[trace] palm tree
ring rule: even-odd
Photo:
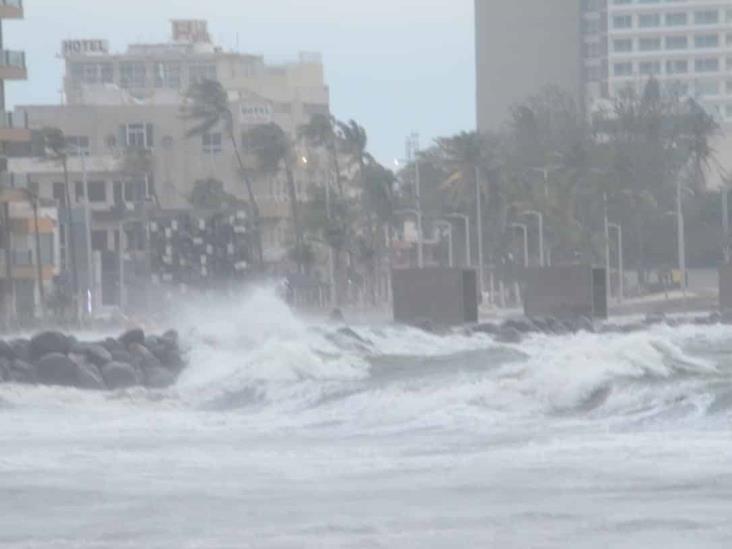
[[[328,152],[332,166],[333,174],[337,189],[342,194],[342,185],[341,172],[338,152],[339,144],[339,138],[338,131],[339,123],[332,115],[315,114],[311,118],[308,124],[301,126],[298,132],[300,137],[305,141],[307,145],[316,149],[322,149]]]
[[[255,244],[257,261],[261,269],[263,262],[263,254],[260,209],[254,191],[253,182],[241,153],[234,127],[234,118],[229,102],[227,93],[220,82],[212,80],[203,80],[192,85],[187,96],[187,101],[184,107],[184,118],[195,122],[195,126],[186,133],[188,137],[199,136],[205,134],[218,127],[222,127],[232,146],[239,169],[247,190],[255,235]]]
[[[66,137],[60,129],[47,127],[41,130],[41,135],[43,139],[45,152],[48,157],[61,163],[63,169],[64,179],[64,190],[65,200],[66,222],[67,227],[65,235],[70,257],[73,293],[75,306],[74,311],[78,310],[79,288],[79,284],[77,260],[73,231],[68,164],[69,151]],[[67,258],[67,268],[69,262]]]
[[[287,184],[292,222],[295,239],[295,250],[294,257],[298,258],[298,268],[302,273],[304,266],[303,260],[304,241],[302,227],[300,221],[299,206],[292,165],[293,147],[290,138],[281,127],[273,123],[253,127],[245,136],[246,144],[246,149],[254,155],[260,172],[266,175],[275,175],[284,170]]]

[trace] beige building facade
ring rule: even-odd
[[[309,122],[312,115],[330,113],[329,92],[319,54],[301,54],[293,62],[270,65],[260,56],[225,51],[211,42],[205,21],[172,21],[172,38],[167,44],[131,45],[124,53],[112,53],[104,40],[68,40],[61,46],[66,64],[64,87],[66,105],[20,106],[19,111],[30,120],[32,128],[57,127],[69,138],[71,155],[84,155],[90,164],[117,162],[117,168],[108,166],[105,193],[109,200],[114,201],[115,183],[123,182],[116,173],[125,171],[126,155],[131,148],[149,153],[151,172],[144,189],[165,209],[187,208],[196,182],[208,179],[220,180],[228,192],[244,200],[248,197],[231,144],[222,128],[214,128],[208,135],[189,137],[188,133],[194,123],[183,116],[187,90],[194,83],[204,79],[219,80],[228,93],[236,137],[240,139],[246,130],[261,124],[276,123],[295,139],[299,127]],[[268,247],[268,259],[275,262],[283,257],[291,239],[287,230],[289,209],[284,176],[258,179],[254,184],[264,221],[264,240]],[[295,177],[301,199],[305,198],[312,175],[303,169],[296,171]],[[53,187],[61,173],[42,177],[41,194],[52,197]]]

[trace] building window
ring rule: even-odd
[[[202,148],[204,154],[217,154],[222,152],[222,133],[206,133],[202,135]]]
[[[666,72],[669,74],[684,74],[688,72],[688,60],[671,60],[666,62]]]
[[[665,19],[667,26],[684,26],[688,24],[688,18],[687,13],[681,12],[679,13],[670,13],[666,14]]]
[[[90,140],[88,136],[66,136],[66,143],[68,150],[69,156],[83,156],[87,157],[90,156]]]
[[[82,201],[83,200],[85,195],[84,188],[84,183],[80,181],[76,181],[75,184],[75,200],[77,203]]]
[[[688,38],[685,36],[671,36],[666,38],[666,49],[671,50],[688,49]]]
[[[661,38],[640,38],[639,41],[639,51],[656,51],[661,49]]]
[[[132,88],[142,88],[146,87],[146,68],[144,63],[120,63],[120,87],[127,89]]]
[[[652,61],[648,62],[641,62],[639,65],[639,73],[646,76],[651,75],[655,75],[660,74],[661,70],[661,66],[660,62],[656,61]]]
[[[696,93],[700,96],[719,95],[719,82],[714,80],[708,80],[706,81],[698,81],[696,84]]]
[[[641,14],[638,18],[638,23],[640,28],[646,28],[657,27],[661,25],[661,18],[660,14]]]
[[[633,39],[617,39],[613,41],[613,48],[615,52],[632,52],[633,48]]]
[[[92,249],[95,251],[108,251],[108,235],[106,230],[93,230],[91,235],[92,245]]]
[[[104,84],[113,83],[113,67],[111,63],[74,63],[69,65],[69,70],[71,78],[76,84]]]
[[[57,201],[62,206],[66,204],[66,200],[65,185],[63,182],[54,182],[52,190],[53,199]]]
[[[620,16],[613,16],[613,28],[618,29],[627,29],[632,28],[632,16],[628,15],[624,15]]]
[[[694,37],[695,48],[714,48],[719,47],[719,35],[715,34],[709,35],[698,35]]]
[[[704,25],[717,24],[719,21],[719,14],[718,10],[702,10],[694,12],[694,20],[695,24],[700,25]]]
[[[633,71],[633,64],[629,62],[623,63],[614,63],[614,72],[615,76],[627,76],[632,75]]]
[[[719,60],[716,58],[705,58],[703,59],[696,59],[694,64],[696,72],[719,72]]]
[[[142,149],[151,149],[153,146],[153,124],[137,123],[132,123],[120,127],[120,142],[129,148]]]
[[[206,80],[217,80],[217,72],[216,65],[212,64],[196,64],[189,67],[189,79],[191,84],[197,83]]]
[[[154,77],[155,87],[159,88],[180,89],[182,85],[182,80],[181,76],[182,70],[180,63],[172,62],[166,62],[164,63],[156,63],[154,69]]]
[[[132,203],[136,203],[144,201],[146,194],[145,189],[145,185],[144,181],[128,181],[124,183],[124,201]]]
[[[102,181],[92,181],[88,183],[89,191],[89,198],[90,202],[95,203],[103,203],[107,201],[107,193],[106,182]]]

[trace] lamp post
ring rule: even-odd
[[[518,223],[512,223],[511,227],[515,229],[521,230],[523,234],[523,241],[524,263],[524,267],[528,268],[529,264],[528,241],[528,227],[526,224]]]
[[[723,249],[725,264],[729,264],[731,259],[730,252],[730,245],[729,241],[730,235],[729,199],[729,193],[732,188],[726,186],[721,190],[722,198],[723,231]]]
[[[459,219],[463,221],[465,225],[465,238],[466,260],[466,265],[468,268],[472,266],[471,236],[470,221],[470,217],[464,214],[453,213],[445,216],[448,219],[452,218]]]
[[[87,312],[90,316],[93,312],[95,292],[95,281],[93,265],[92,234],[91,224],[92,220],[92,216],[90,207],[89,188],[87,169],[85,158],[86,156],[81,147],[80,138],[77,138],[75,145],[77,154],[80,160],[82,173],[82,183],[84,190],[84,196],[85,232],[85,241],[87,257],[87,297],[91,291],[91,299],[87,306]],[[73,231],[71,231],[71,238],[73,238]]]
[[[604,217],[605,262],[605,268],[606,294],[609,298],[612,294],[611,289],[611,265],[610,242],[610,227],[608,213],[608,200],[607,193],[603,193]]]
[[[623,232],[621,224],[612,223],[608,223],[609,228],[617,232],[618,260],[618,302],[622,304],[624,300],[624,266],[623,243]]]
[[[545,198],[548,198],[549,194],[549,178],[550,174],[561,169],[561,168],[554,166],[546,166],[544,167],[533,167],[529,168],[529,171],[539,174],[543,176],[544,191]]]
[[[545,267],[544,235],[544,217],[542,213],[538,211],[532,210],[528,210],[522,213],[525,216],[532,216],[537,219],[539,235],[539,248],[540,262],[539,260],[540,267]]]
[[[439,220],[435,222],[435,226],[439,228],[443,228],[447,231],[448,239],[448,255],[449,259],[448,263],[450,268],[454,268],[455,264],[454,259],[453,234],[453,228],[452,223],[446,220]]]

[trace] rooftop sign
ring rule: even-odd
[[[89,39],[85,40],[66,40],[62,42],[62,53],[64,57],[76,55],[101,55],[109,53],[109,42],[106,40]]]

